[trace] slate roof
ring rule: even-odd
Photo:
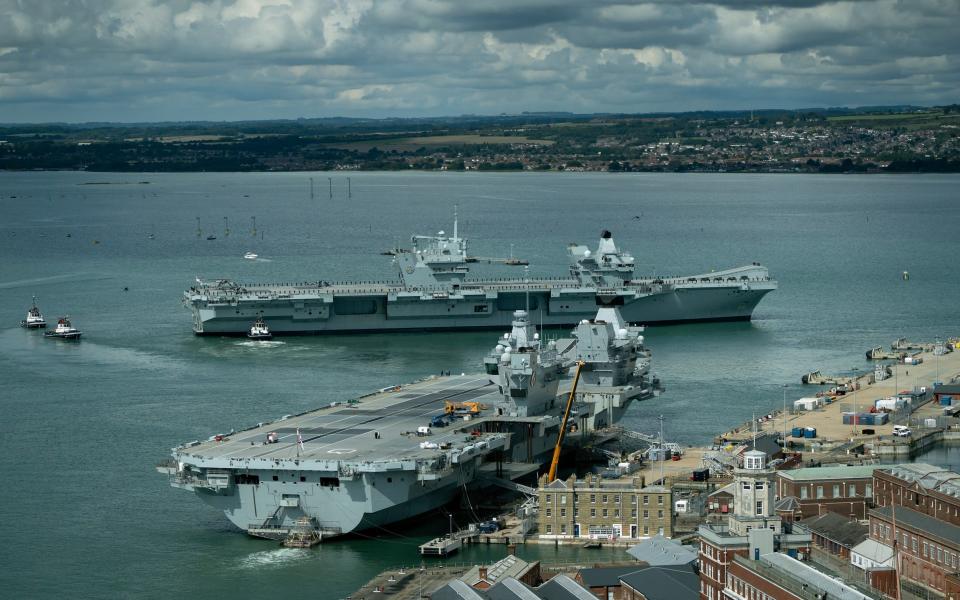
[[[698,559],[698,551],[691,546],[686,546],[660,535],[656,535],[628,549],[627,553],[636,559],[646,563],[651,566],[682,565]]]
[[[590,568],[582,569],[579,572],[580,579],[587,588],[598,587],[605,587],[620,586],[620,577],[643,568],[643,565],[624,565],[626,566]]]
[[[538,563],[529,563],[513,555],[509,555],[486,568],[487,572],[486,581],[494,583],[508,577],[518,578],[523,576],[529,569]],[[474,566],[465,574],[459,579],[471,586],[476,585],[480,580],[480,566]]]
[[[698,575],[692,565],[684,566],[668,566],[650,567],[625,575],[621,579],[624,584],[643,594],[647,600],[698,600],[700,591],[700,584]]]
[[[855,546],[867,538],[869,530],[867,526],[836,513],[828,511],[820,515],[801,520],[798,524],[808,530],[848,548]]]
[[[923,532],[928,537],[948,542],[956,547],[960,547],[960,527],[905,507],[897,506],[896,511],[896,518],[898,526],[907,526]],[[876,514],[888,520],[892,520],[890,507],[880,507],[872,510],[870,514]]]
[[[556,576],[549,581],[536,588],[532,588],[511,577],[505,578],[486,590],[475,590],[459,579],[452,580],[435,590],[430,596],[432,600],[596,600],[596,597],[567,576],[562,574]]]
[[[774,510],[776,512],[783,512],[785,511],[796,512],[802,509],[798,498],[794,496],[788,496],[779,500],[775,503]]]
[[[892,466],[882,469],[899,478],[909,482],[913,482],[928,490],[935,490],[947,495],[960,498],[960,474],[944,468],[922,463],[915,463]]]
[[[841,465],[843,466],[819,467],[815,467],[787,470],[778,471],[777,476],[786,479],[794,481],[803,481],[837,479],[867,479],[872,478],[874,470],[878,468],[876,465],[855,465],[851,466]]]

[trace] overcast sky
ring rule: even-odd
[[[711,3],[681,0],[610,2],[598,0],[0,0],[0,122],[47,121],[92,121],[226,120],[339,116],[418,116],[513,113],[524,111],[629,112],[898,104],[938,104],[960,102],[960,0],[866,0],[842,2],[733,0]]]

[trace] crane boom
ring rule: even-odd
[[[574,379],[571,390],[568,397],[560,430],[551,463],[548,476],[548,484],[556,479],[556,474],[560,457],[562,444],[565,434],[569,417],[576,391],[582,368],[584,365],[584,361],[578,361]]]

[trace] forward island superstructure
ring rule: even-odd
[[[323,538],[374,528],[424,514],[452,500],[456,495],[490,485],[490,479],[511,480],[536,472],[552,454],[559,434],[571,361],[592,359],[583,394],[577,392],[577,419],[565,438],[565,444],[580,444],[594,437],[601,426],[612,425],[632,401],[653,396],[654,388],[647,376],[649,353],[642,345],[642,337],[625,325],[614,309],[601,309],[595,318],[588,321],[574,339],[543,342],[523,310],[515,311],[510,332],[504,335],[484,361],[486,374],[431,378],[413,384],[386,388],[378,393],[241,430],[174,447],[171,460],[157,468],[170,477],[171,486],[195,492],[205,502],[221,510],[236,526],[254,536],[279,539],[309,522]],[[576,349],[589,338],[590,348]]]
[[[528,309],[545,327],[570,326],[592,316],[599,299],[616,301],[625,320],[647,325],[688,322],[749,320],[758,302],[778,285],[760,263],[720,271],[684,277],[634,277],[635,258],[617,247],[609,230],[603,232],[596,252],[576,243],[568,247],[569,277],[538,279],[468,279],[469,264],[480,260],[467,254],[467,238],[460,237],[455,223],[452,236],[413,236],[411,248],[390,250],[400,277],[392,282],[331,283],[324,281],[285,285],[243,284],[227,279],[201,280],[183,295],[183,304],[192,311],[194,332],[198,335],[245,335],[249,322],[261,314],[275,335],[300,334],[490,329],[508,327],[515,309]],[[503,259],[508,264],[523,263],[515,259]]]

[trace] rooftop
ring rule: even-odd
[[[685,546],[673,540],[668,539],[661,535],[656,535],[628,549],[627,553],[636,559],[652,566],[683,565],[696,560],[698,556],[697,550],[692,546]]]
[[[516,578],[521,577],[531,568],[537,565],[538,562],[529,563],[513,555],[509,555],[493,564],[488,567],[475,566],[458,579],[472,586],[477,584],[482,580],[493,583],[509,578]],[[480,569],[485,567],[487,572],[485,578],[480,578]]]
[[[784,588],[806,600],[818,600],[824,596],[833,600],[875,600],[881,596],[875,596],[831,577],[798,560],[781,553],[769,553],[761,556],[759,560],[750,560],[740,556],[734,558],[735,562],[757,573],[764,578]]]
[[[878,468],[876,465],[857,465],[845,466],[816,467],[779,471],[777,476],[792,481],[806,481],[836,479],[855,479],[859,478],[866,479],[872,478],[874,470]]]
[[[597,600],[594,596],[567,576],[560,574],[536,588],[532,588],[513,578],[508,577],[486,590],[478,590],[471,587],[459,579],[452,580],[435,590],[430,596],[433,600]]]
[[[805,519],[799,522],[801,526],[812,532],[829,539],[848,548],[857,545],[868,536],[869,530],[868,526],[860,524],[858,521],[849,519],[839,514],[828,511],[821,515]]]
[[[898,527],[905,526],[921,532],[927,537],[943,541],[951,544],[956,548],[960,548],[960,527],[913,510],[908,508],[897,506],[895,515]],[[885,519],[893,521],[891,507],[880,507],[870,511],[871,515],[875,514]]]
[[[876,563],[883,563],[890,560],[893,556],[893,549],[887,545],[870,538],[863,541],[852,548],[850,552],[858,554]]]
[[[906,481],[915,483],[928,490],[934,490],[960,499],[960,474],[944,468],[924,463],[914,463],[886,467],[881,470]]]
[[[692,565],[678,566],[665,566],[649,567],[626,575],[621,578],[622,582],[629,587],[642,593],[647,600],[695,600],[699,597],[700,581],[695,569]]]

